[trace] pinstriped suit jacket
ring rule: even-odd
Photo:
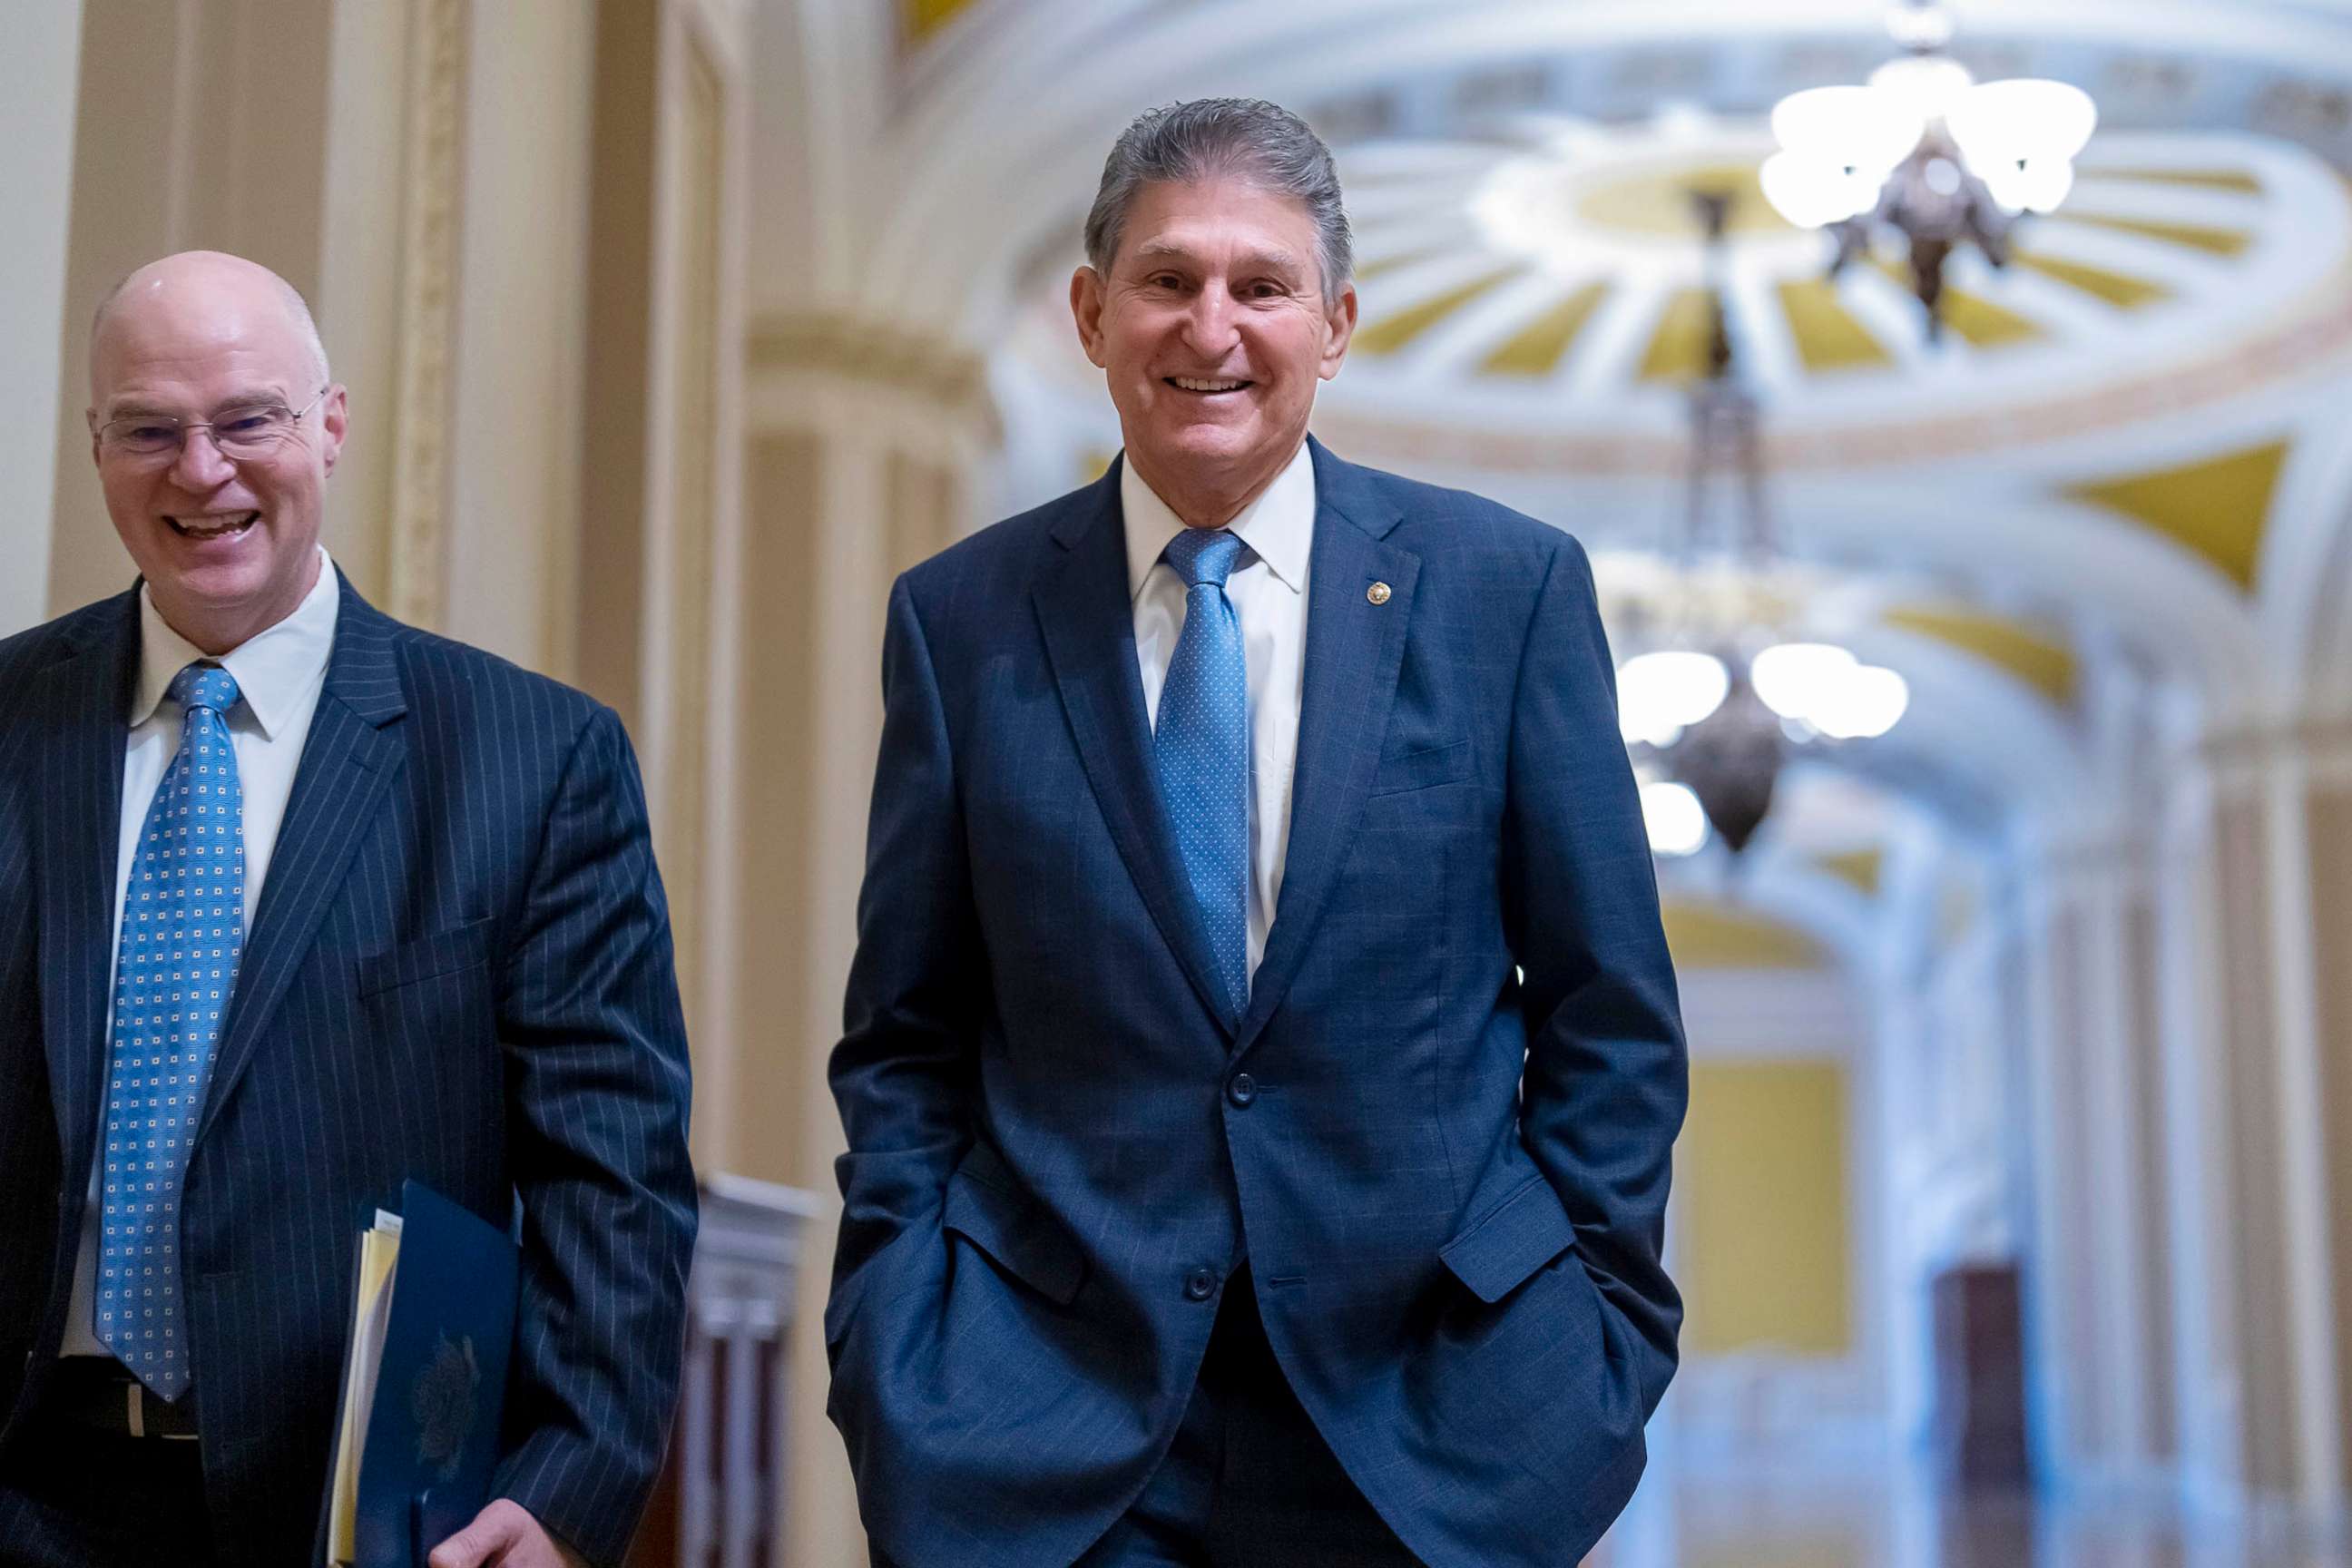
[[[847,1131],[840,1247],[825,1323],[834,1398],[873,1540],[908,1568],[1045,1568],[1070,1563],[1139,1495],[1184,1414],[1226,1280],[1245,1256],[1269,1342],[1320,1433],[1396,1533],[1434,1568],[1572,1565],[1624,1504],[1644,1465],[1643,1426],[1675,1373],[1680,1303],[1660,1260],[1671,1145],[1684,1111],[1686,1067],[1675,990],[1589,568],[1574,539],[1487,501],[1346,464],[1315,444],[1318,499],[1294,803],[1280,902],[1244,1011],[1223,1000],[1155,780],[1134,644],[1117,467],[1097,485],[987,530],[904,575],[892,596],[884,657],[886,706],[856,961],[831,1078]]]
[[[520,1213],[525,1276],[499,1486],[599,1564],[618,1561],[657,1466],[675,1395],[696,1204],[685,1139],[688,1069],[667,919],[634,758],[617,717],[588,698],[477,650],[403,626],[366,605],[344,582],[335,647],[240,970],[193,1149],[182,1223],[192,1358],[213,1537],[222,1560],[262,1568],[315,1563],[361,1216],[416,1177],[503,1228]],[[137,597],[129,592],[0,642],[0,1445],[16,1435],[58,1348],[97,1133],[126,717],[138,656]]]

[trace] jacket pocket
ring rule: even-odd
[[[1060,1306],[1071,1304],[1084,1282],[1090,1268],[1083,1249],[1048,1210],[1023,1192],[992,1148],[978,1142],[949,1181],[941,1228],[950,1235],[960,1236],[1009,1276]]]
[[[1474,1220],[1440,1249],[1440,1258],[1460,1281],[1484,1302],[1496,1303],[1575,1243],[1573,1226],[1547,1179],[1538,1173],[1523,1182],[1496,1205]]]
[[[1463,781],[1472,776],[1472,748],[1468,740],[1381,759],[1369,794],[1375,795],[1403,794]]]
[[[487,962],[491,920],[484,918],[402,944],[388,951],[362,957],[356,963],[357,994],[364,997],[478,966]]]

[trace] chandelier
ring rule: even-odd
[[[1906,247],[1914,292],[1927,310],[1930,339],[1941,336],[1945,266],[1958,245],[1971,242],[1995,268],[2007,264],[2013,230],[2025,215],[2053,212],[2072,191],[2074,161],[2096,127],[2096,108],[2087,94],[2066,83],[2025,78],[1978,84],[1965,66],[1946,52],[1954,30],[1949,13],[1936,0],[1906,0],[1889,18],[1889,30],[1905,53],[1874,70],[1866,86],[1832,86],[1797,92],[1775,106],[1770,123],[1780,148],[1759,169],[1760,186],[1776,211],[1799,227],[1826,229],[1836,240],[1831,276],[1869,251],[1874,230],[1888,230]]]
[[[1806,577],[1781,554],[1766,502],[1756,397],[1739,374],[1725,300],[1725,237],[1732,196],[1710,190],[1693,194],[1706,232],[1713,324],[1706,372],[1691,389],[1692,446],[1687,502],[1669,569],[1623,609],[1622,646],[1635,650],[1617,670],[1621,732],[1633,755],[1652,847],[1661,855],[1687,855],[1703,847],[1711,829],[1736,855],[1746,847],[1770,808],[1775,784],[1790,752],[1885,734],[1906,710],[1909,689],[1898,672],[1864,663],[1846,648],[1804,631],[1797,607],[1809,596]],[[1717,527],[1712,501],[1727,479],[1735,500],[1727,526]]]

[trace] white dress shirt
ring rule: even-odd
[[[245,853],[244,925],[248,934],[323,682],[339,615],[339,579],[322,546],[318,582],[291,615],[217,659],[237,683],[241,700],[226,717],[242,794]],[[141,671],[129,716],[104,1040],[110,1053],[113,981],[124,902],[142,828],[156,789],[179,746],[183,710],[165,694],[172,680],[187,664],[207,658],[163,620],[143,585],[141,595]],[[61,1354],[112,1354],[94,1334],[92,1286],[97,1266],[100,1202],[100,1161],[93,1157],[80,1243]],[[106,1108],[100,1104],[100,1146]]]
[[[1303,442],[1291,462],[1227,527],[1245,546],[1225,584],[1237,615],[1244,649],[1252,773],[1248,796],[1249,874],[1246,963],[1253,977],[1263,957],[1285,869],[1301,700],[1307,605],[1307,588],[1317,504],[1312,456]],[[1148,720],[1156,731],[1159,699],[1187,614],[1186,586],[1160,555],[1185,525],[1129,464],[1122,467],[1120,489],[1137,652]]]

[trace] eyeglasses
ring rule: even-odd
[[[330,389],[324,388],[299,411],[275,401],[239,404],[221,410],[210,421],[186,421],[166,415],[139,413],[113,419],[100,426],[96,434],[100,451],[109,456],[138,460],[154,460],[176,455],[192,431],[208,430],[217,449],[226,458],[249,459],[267,456],[292,436],[300,419],[317,406]]]

